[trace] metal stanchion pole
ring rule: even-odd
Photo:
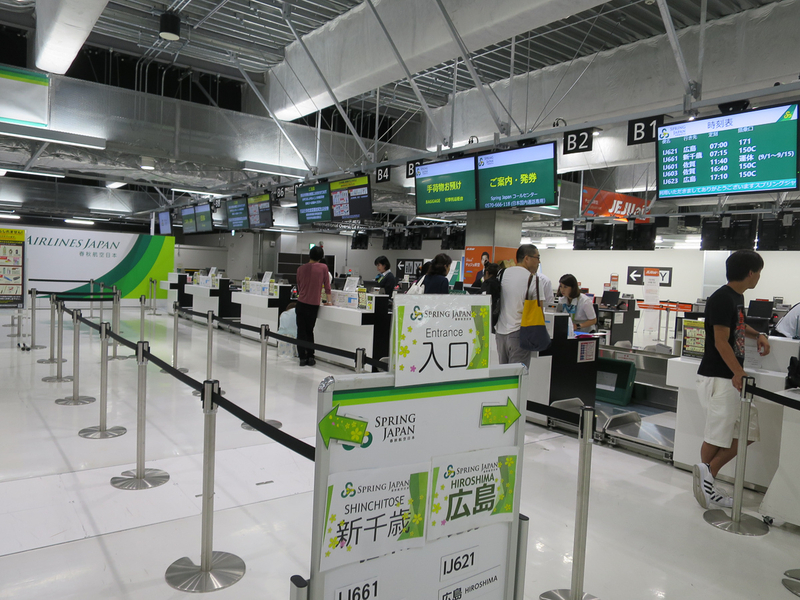
[[[80,356],[80,324],[81,311],[78,309],[73,309],[73,374],[72,378],[73,388],[72,396],[57,399],[55,402],[60,405],[81,405],[91,403],[95,401],[94,397],[79,395],[79,378]]]
[[[307,600],[309,591],[309,582],[303,577],[299,575],[295,575],[290,578],[290,600]]]
[[[135,470],[124,471],[119,477],[113,477],[109,483],[116,488],[126,490],[138,490],[154,488],[167,483],[170,476],[163,470],[151,468],[145,468],[146,401],[146,378],[148,361],[145,355],[149,353],[149,342],[139,341],[137,345],[138,380],[137,391],[137,433],[136,466]]]
[[[30,311],[30,318],[31,322],[30,333],[31,341],[30,346],[30,350],[42,349],[46,346],[36,344],[36,310],[37,290],[33,287],[30,291],[31,300]]]
[[[108,332],[110,328],[110,323],[100,323],[101,356],[100,385],[100,425],[84,428],[79,431],[79,436],[89,439],[105,439],[118,437],[126,433],[126,428],[121,426],[107,427],[107,404],[108,370]]]
[[[104,289],[105,287],[103,282],[99,282],[99,288],[101,296],[100,300],[99,317],[100,322],[104,322],[104,303],[105,305]],[[113,316],[112,319],[113,322]]]
[[[529,524],[529,518],[525,515],[519,513],[515,577],[514,600],[524,600],[524,593],[527,552]]]
[[[89,283],[90,295],[90,319],[94,319],[94,298],[93,300],[94,292],[94,283],[95,283],[94,279],[90,279]]]
[[[112,310],[112,332],[118,336],[120,332],[120,317],[119,306],[120,298],[115,285],[112,288],[113,297]],[[112,359],[117,360],[118,358],[118,343],[116,339],[114,339],[112,345]]]
[[[142,341],[145,339],[145,324],[146,316],[145,318],[146,304],[146,298],[143,294],[140,297],[140,335],[139,340]]]
[[[740,410],[740,423],[738,438],[733,501],[733,505],[730,517],[721,509],[714,509],[704,512],[704,520],[715,527],[734,534],[749,536],[761,536],[769,532],[769,526],[761,520],[748,515],[742,515],[742,503],[746,464],[747,444],[750,422],[750,415],[753,398],[753,394],[747,387],[755,387],[755,379],[751,377],[744,377],[742,383]]]
[[[261,352],[260,381],[259,406],[259,419],[274,427],[278,428],[282,428],[282,422],[275,420],[267,420],[265,415],[266,411],[266,399],[267,359],[268,343],[269,325],[262,323],[260,332]],[[244,429],[252,431],[255,429],[244,422],[240,425]]]
[[[57,304],[58,317],[57,336],[57,354],[56,358],[57,372],[57,376],[50,376],[42,378],[42,381],[49,382],[63,382],[72,381],[72,376],[63,376],[62,363],[67,361],[63,357],[63,301],[58,301]]]
[[[185,373],[189,370],[178,366],[178,341],[179,319],[179,307],[177,302],[173,302],[173,309],[174,318],[173,329],[173,352],[172,367],[180,372]],[[167,371],[162,368],[161,373],[167,373]]]
[[[546,592],[540,595],[540,600],[596,600],[596,596],[583,592],[586,549],[586,540],[588,525],[588,515],[591,469],[592,442],[594,431],[594,407],[583,407],[581,411],[581,421],[579,429],[580,443],[578,470],[578,481],[572,567],[571,589],[557,589]]]
[[[157,297],[158,281],[153,278],[150,279],[151,285],[151,300],[152,316],[159,316],[159,313],[157,313]]]
[[[56,317],[56,303],[57,303],[55,295],[50,295],[50,357],[47,359],[41,359],[37,360],[37,363],[46,364],[56,363],[55,352],[55,339]]]
[[[211,380],[212,376],[213,356],[213,321],[214,311],[207,311],[207,318],[208,331],[207,342],[207,379]],[[191,393],[196,396],[201,396],[201,393],[195,390]],[[221,395],[225,393],[223,389],[219,391]]]
[[[356,348],[356,357],[355,362],[356,360],[355,369],[356,373],[363,373],[364,369],[364,359],[366,351],[364,348]]]
[[[16,329],[16,331],[6,335],[11,338],[21,338],[21,329],[20,325],[22,320],[21,311],[19,311],[11,314],[11,322],[10,326]]]
[[[217,406],[213,401],[212,392],[219,393],[219,382],[206,380],[202,391],[204,419],[203,485],[202,502],[202,522],[200,564],[196,566],[189,557],[184,557],[172,563],[166,571],[165,578],[168,584],[178,590],[192,592],[208,592],[226,588],[234,584],[244,576],[246,568],[243,560],[234,554],[225,552],[213,551],[214,483],[215,471],[215,433]]]

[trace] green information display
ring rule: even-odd
[[[298,218],[298,224],[305,224],[319,222],[331,221],[331,202],[330,187],[328,183],[320,183],[315,185],[300,187],[297,190]]]
[[[416,214],[425,214],[476,210],[475,160],[473,157],[422,165],[416,167]]]
[[[798,183],[797,139],[798,135],[798,105],[794,104],[660,127],[657,148],[657,162],[659,171],[658,198],[669,198],[797,189]]]
[[[197,231],[195,214],[195,210],[193,206],[189,206],[191,207],[182,208],[181,211],[183,234],[189,234],[196,233]]]
[[[557,204],[555,150],[555,144],[551,143],[479,156],[477,160],[478,186],[478,209],[490,209],[529,206],[548,206]]]

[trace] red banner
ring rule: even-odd
[[[584,187],[582,193],[581,210],[583,215],[587,217],[615,217],[624,218],[635,215],[639,216],[644,215],[647,203],[645,199],[590,187]]]

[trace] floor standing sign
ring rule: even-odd
[[[25,237],[25,231],[20,229],[0,229],[0,308],[23,308],[25,299],[24,255]]]
[[[521,464],[525,425],[519,409],[525,391],[522,365],[489,366],[490,298],[463,296],[401,296],[395,299],[392,372],[331,377],[321,382],[319,394],[310,598],[314,600],[512,599],[515,585]]]

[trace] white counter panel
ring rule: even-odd
[[[240,292],[233,292],[231,297],[232,303],[237,303],[241,305],[241,324],[259,328],[259,331],[262,324],[268,324],[271,332],[277,332],[279,325],[279,320],[278,297],[274,296],[264,296],[255,294]],[[256,333],[245,329],[240,329],[241,335],[248,338],[258,340],[260,339],[260,333]],[[278,344],[273,340],[269,340],[271,345]],[[268,305],[273,304],[272,308]]]
[[[792,523],[800,526],[800,462],[797,458],[800,454],[800,411],[785,407],[782,431],[780,453],[780,463],[759,509],[760,514]],[[800,400],[800,390],[795,389],[782,392],[782,394],[796,401]]]
[[[191,284],[185,286],[185,291],[193,296],[193,304],[192,311],[200,313],[206,313],[209,311],[213,311],[215,315],[219,314],[219,298],[211,295],[212,291],[217,292],[216,288],[213,288]],[[208,319],[205,317],[201,318],[193,316],[191,317],[196,322],[206,324]]]
[[[314,333],[315,337],[315,343],[329,346],[352,352],[359,348],[364,348],[368,356],[372,358],[383,358],[381,357],[373,357],[373,325],[361,325],[363,315],[368,314],[366,310],[322,305],[319,311]],[[353,360],[318,351],[315,355],[332,363],[351,368],[355,367]]]

